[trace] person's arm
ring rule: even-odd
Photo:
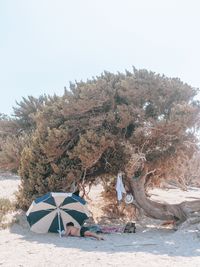
[[[85,237],[93,237],[97,239],[98,240],[103,240],[105,239],[101,236],[89,231],[86,231],[84,234]]]

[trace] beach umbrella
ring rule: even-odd
[[[61,237],[61,231],[65,230],[67,223],[72,222],[74,226],[80,228],[83,223],[89,218],[89,212],[86,206],[86,201],[80,197],[74,194],[70,193],[55,192],[50,192],[41,197],[40,197],[33,201],[26,214],[29,223],[32,231],[39,233],[56,232],[60,234]]]

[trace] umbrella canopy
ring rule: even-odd
[[[89,218],[89,212],[86,206],[86,202],[81,198],[71,193],[54,193],[52,192],[38,198],[34,201],[32,203],[26,214],[29,223],[32,231],[38,233],[57,232],[61,233],[66,227],[66,223],[73,222],[75,227],[80,228],[84,221]]]

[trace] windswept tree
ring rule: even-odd
[[[18,105],[14,109],[14,113],[12,117],[4,114],[0,114],[0,169],[9,170],[7,171],[17,172],[19,168],[19,165],[21,157],[21,153],[24,147],[30,140],[30,136],[34,131],[36,127],[36,123],[35,122],[34,117],[37,112],[42,109],[49,99],[47,96],[40,96],[38,99],[29,95],[26,99],[23,97],[22,101],[15,103]]]
[[[23,148],[19,172],[22,182],[18,199],[22,207],[27,207],[36,196],[41,195],[49,191],[73,191],[76,186],[81,188],[96,181],[97,177],[103,180],[107,189],[114,190],[114,179],[119,171],[125,172],[125,185],[135,198],[135,205],[151,217],[166,220],[171,219],[179,223],[184,221],[193,214],[200,211],[200,201],[189,202],[173,205],[157,203],[149,199],[147,193],[148,187],[167,179],[181,180],[183,178],[180,167],[183,162],[191,159],[197,148],[197,141],[195,133],[199,128],[200,102],[192,100],[199,91],[175,78],[169,78],[144,70],[139,70],[134,69],[133,73],[128,72],[115,74],[105,72],[100,76],[86,82],[79,82],[70,85],[70,90],[65,92],[64,97],[58,97],[48,103],[34,115],[35,129],[32,133],[31,139],[28,145]]]
[[[18,125],[21,130],[22,131],[29,132],[35,129],[35,125],[36,125],[34,118],[35,114],[42,109],[48,100],[48,98],[46,95],[42,95],[38,97],[40,98],[36,98],[32,96],[28,96],[27,98],[23,97],[23,98],[20,102],[16,102],[17,106],[13,108],[14,112],[14,114],[13,114],[16,119]]]

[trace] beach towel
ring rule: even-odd
[[[107,234],[116,233],[124,233],[124,231],[125,227],[123,226],[101,226],[101,233]]]
[[[110,234],[111,233],[123,233],[125,228],[124,226],[105,226],[91,225],[93,226],[88,226],[89,230],[96,233]]]

